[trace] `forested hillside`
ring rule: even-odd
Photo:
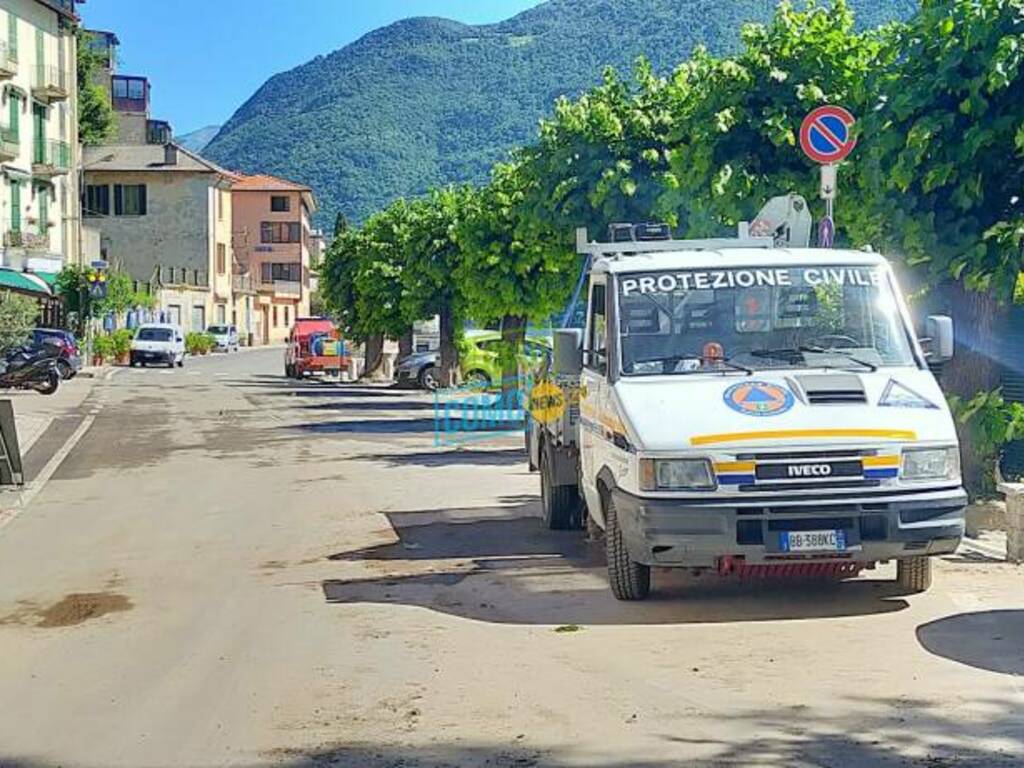
[[[560,95],[574,96],[598,81],[605,64],[628,70],[638,55],[647,55],[658,72],[668,72],[700,43],[719,53],[736,48],[743,22],[769,20],[777,0],[552,0],[504,22],[485,26],[472,26],[437,18],[408,19],[373,32],[338,51],[271,78],[231,118],[203,153],[227,167],[249,172],[262,171],[310,183],[321,200],[320,224],[328,224],[339,210],[356,222],[400,196],[415,195],[448,181],[484,181],[490,166],[512,147],[532,139],[538,122]],[[916,0],[852,0],[862,27],[910,15],[917,5]]]

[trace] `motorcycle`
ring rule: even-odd
[[[45,395],[50,395],[56,392],[62,379],[57,364],[60,357],[60,349],[50,344],[43,343],[37,346],[25,345],[6,354],[0,361],[0,389],[10,389],[33,390]]]

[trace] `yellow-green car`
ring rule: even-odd
[[[500,350],[502,341],[500,331],[470,331],[459,341],[459,360],[463,381],[484,387],[499,386],[503,376],[500,358]],[[520,371],[537,372],[550,357],[552,346],[550,339],[542,336],[528,336],[518,357]]]

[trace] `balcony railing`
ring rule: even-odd
[[[7,160],[15,159],[20,153],[20,138],[17,132],[7,127],[0,127],[0,158]]]
[[[39,64],[36,68],[33,83],[33,93],[36,97],[51,101],[65,99],[69,96],[69,73],[60,67],[51,65]]]
[[[17,49],[12,49],[6,41],[0,41],[0,77],[5,78],[13,77],[17,73],[18,63]]]
[[[31,250],[47,250],[49,247],[49,235],[23,231],[8,230],[4,234],[4,243],[5,247],[14,248],[23,248]]]
[[[52,140],[41,140],[37,139],[34,144],[33,153],[33,173],[40,175],[53,175],[65,173],[69,170],[71,153],[70,146],[67,142]]]
[[[262,279],[259,286],[261,291],[272,291],[276,296],[301,297],[301,284],[299,281],[281,280],[272,280]]]

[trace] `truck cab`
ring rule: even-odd
[[[929,350],[917,339],[892,268],[881,255],[862,251],[775,247],[771,238],[742,238],[735,240],[581,245],[591,255],[585,329],[556,332],[553,382],[563,389],[575,383],[579,390],[559,420],[532,429],[531,462],[540,467],[545,519],[551,527],[590,526],[604,531],[611,589],[619,599],[642,599],[649,593],[651,567],[675,567],[762,576],[774,574],[852,576],[881,562],[896,560],[898,581],[910,591],[923,591],[930,583],[930,557],[954,551],[962,538],[967,497],[961,483],[958,438],[944,397],[929,367],[952,355],[952,324],[947,317],[928,318]]]

